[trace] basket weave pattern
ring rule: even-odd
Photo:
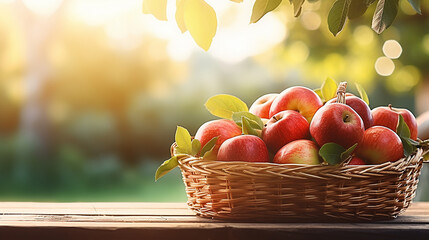
[[[338,166],[324,166],[287,164],[209,161],[189,156],[180,158],[179,163],[187,193],[189,207],[199,216],[220,219],[238,220],[243,219],[251,220],[278,219],[323,219],[376,220],[394,218],[408,207],[415,194],[422,164],[422,149],[418,149],[414,155],[397,161],[378,165]]]

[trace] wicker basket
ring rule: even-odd
[[[209,161],[189,156],[180,158],[179,163],[188,199],[187,204],[198,216],[219,219],[259,221],[257,220],[337,219],[360,220],[377,220],[395,218],[406,209],[414,198],[423,161],[423,151],[420,147],[413,156],[393,162],[376,165],[332,166],[264,163]]]
[[[189,207],[199,216],[219,219],[240,220],[295,220],[300,219],[309,220],[320,219],[377,220],[395,218],[409,206],[416,193],[418,180],[423,162],[423,149],[419,147],[413,155],[394,162],[388,162],[378,165],[348,165],[344,164],[337,166],[263,163],[210,161],[190,156],[180,156],[178,160],[187,194]],[[347,83],[343,82],[339,86],[337,92],[337,102],[344,103]],[[174,155],[174,143],[171,150]]]

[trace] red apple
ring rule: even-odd
[[[371,110],[367,104],[360,98],[353,95],[351,96],[347,96],[346,94],[346,105],[350,106],[352,109],[356,111],[361,118],[364,124],[365,129],[366,129],[372,126],[374,121],[371,112]],[[337,102],[335,97],[327,102],[328,104]]]
[[[318,165],[321,161],[318,154],[319,148],[316,143],[310,140],[305,140],[296,140],[289,143],[282,147],[276,154],[273,161],[274,163],[289,164],[301,164]]]
[[[310,124],[310,132],[313,137],[320,147],[327,143],[332,142],[340,145],[347,149],[356,143],[360,142],[365,131],[362,119],[360,117],[352,108],[344,104],[338,103],[331,103],[333,104],[328,104],[319,109],[314,116]]]
[[[373,126],[365,131],[363,138],[361,142],[357,147],[355,151],[356,155],[361,158],[365,159],[371,164],[380,164],[386,162],[392,162],[396,161],[404,156],[403,147],[401,140],[397,134],[388,128],[381,126]]]
[[[255,101],[251,106],[249,110],[249,112],[253,114],[262,118],[269,118],[269,113],[271,105],[274,100],[279,94],[275,94],[273,93],[271,94],[267,94],[262,96]]]
[[[269,162],[269,155],[268,150],[263,140],[256,136],[252,135],[241,135],[225,140],[221,145],[217,156],[217,160],[222,161],[235,161],[258,162]]]
[[[213,154],[217,154],[219,148],[222,143],[226,140],[235,136],[241,135],[242,131],[241,129],[234,121],[225,119],[219,119],[204,123],[196,132],[195,139],[198,139],[201,143],[201,148],[214,137],[219,137],[213,149]]]
[[[358,157],[354,156],[350,161],[348,165],[366,165],[365,161]]]
[[[269,150],[273,153],[275,153],[282,147],[288,143],[295,140],[302,139],[310,139],[309,130],[309,124],[305,118],[302,115],[295,111],[290,110],[286,110],[278,113],[271,118],[267,123],[265,128],[262,131],[262,138],[267,145]]]
[[[394,108],[390,105],[387,107],[378,107],[372,110],[372,114],[374,119],[374,126],[384,126],[396,132],[396,129],[398,125],[399,119],[399,115],[402,115],[406,124],[409,127],[411,135],[410,139],[417,140],[417,123],[415,118],[413,114],[409,110],[405,109],[398,108]]]
[[[323,104],[323,103],[319,96],[312,90],[308,88],[299,86],[295,86],[286,89],[277,96],[271,105],[270,112],[269,116],[271,117],[280,112],[286,110],[292,110],[296,111],[302,115],[310,122],[312,118],[315,113]]]

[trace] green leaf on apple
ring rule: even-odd
[[[400,113],[399,115],[398,122],[397,126],[396,131],[399,136],[403,138],[410,138],[411,136],[410,130],[403,117]]]
[[[234,112],[232,116],[232,118],[237,125],[241,127],[242,127],[242,118],[243,116],[247,118],[251,121],[252,127],[262,130],[262,129],[264,126],[264,124],[260,117],[253,114],[249,112]]]
[[[417,141],[410,139],[411,135],[410,130],[408,126],[405,122],[403,116],[399,114],[398,123],[396,131],[400,138],[401,139],[404,151],[404,155],[407,157],[413,154],[418,146],[420,145]]]
[[[228,119],[232,119],[232,116],[234,112],[248,112],[248,108],[247,106],[243,101],[236,97],[231,95],[225,94],[221,94],[210,97],[205,104],[206,109],[213,115],[222,118]]]
[[[338,86],[338,85],[333,79],[328,77],[322,84],[321,88],[321,92],[322,96],[325,101],[329,101],[331,99],[335,97]]]
[[[177,156],[174,156],[169,159],[163,162],[157,170],[155,174],[155,181],[156,181],[163,176],[173,169],[178,166],[178,160]]]
[[[317,88],[317,89],[312,90],[319,96],[323,103],[324,102],[326,101],[323,97],[321,90],[321,88]]]
[[[412,139],[408,138],[404,138],[402,137],[399,139],[401,139],[404,151],[404,155],[407,157],[413,154],[416,150],[416,146],[415,146],[409,141]]]
[[[369,99],[367,94],[363,87],[359,83],[355,83],[356,88],[360,95],[360,97],[363,101],[367,103],[368,107],[369,105]]]
[[[193,139],[192,142],[192,154],[190,155],[195,156],[199,153],[199,152],[201,148],[201,142],[197,139]]]
[[[177,145],[176,150],[177,153],[185,154],[189,154],[192,155],[192,147],[191,136],[188,131],[188,130],[180,126],[177,126],[177,128],[175,136],[175,140]]]
[[[254,135],[260,137],[262,132],[257,123],[254,121],[250,119],[245,116],[242,116],[242,121],[241,119],[242,125],[242,133],[245,135]]]
[[[325,161],[330,165],[338,165],[349,157],[350,157],[353,152],[356,148],[358,144],[357,143],[347,149],[338,144],[334,143],[330,142],[332,143],[327,143],[322,146],[319,151],[319,154],[322,158]]]
[[[408,142],[412,145],[417,147],[422,146],[423,143],[424,145],[425,141],[423,141],[419,142],[410,138],[409,140],[408,138]]]
[[[341,153],[340,157],[342,161],[346,160],[348,158],[352,155],[353,152],[356,148],[358,144],[357,142],[356,144],[355,144],[343,152]]]
[[[319,153],[319,154],[322,158],[325,161],[330,165],[335,165],[339,164],[342,160],[341,158],[341,154],[347,150],[343,147],[335,143],[326,143],[320,148]]]
[[[213,138],[203,146],[201,150],[200,156],[206,157],[207,159],[206,155],[208,152],[212,152],[213,149],[215,145],[216,144],[219,137],[218,136]],[[207,156],[208,156],[211,154],[209,153]]]

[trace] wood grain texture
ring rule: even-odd
[[[429,239],[429,202],[416,202],[402,215],[393,220],[373,222],[319,222],[315,221],[299,222],[263,222],[241,221],[229,222],[197,217],[187,207],[185,203],[34,203],[30,202],[26,203],[2,202],[0,206],[0,239],[123,239],[263,239],[334,239],[340,236],[349,239]]]

